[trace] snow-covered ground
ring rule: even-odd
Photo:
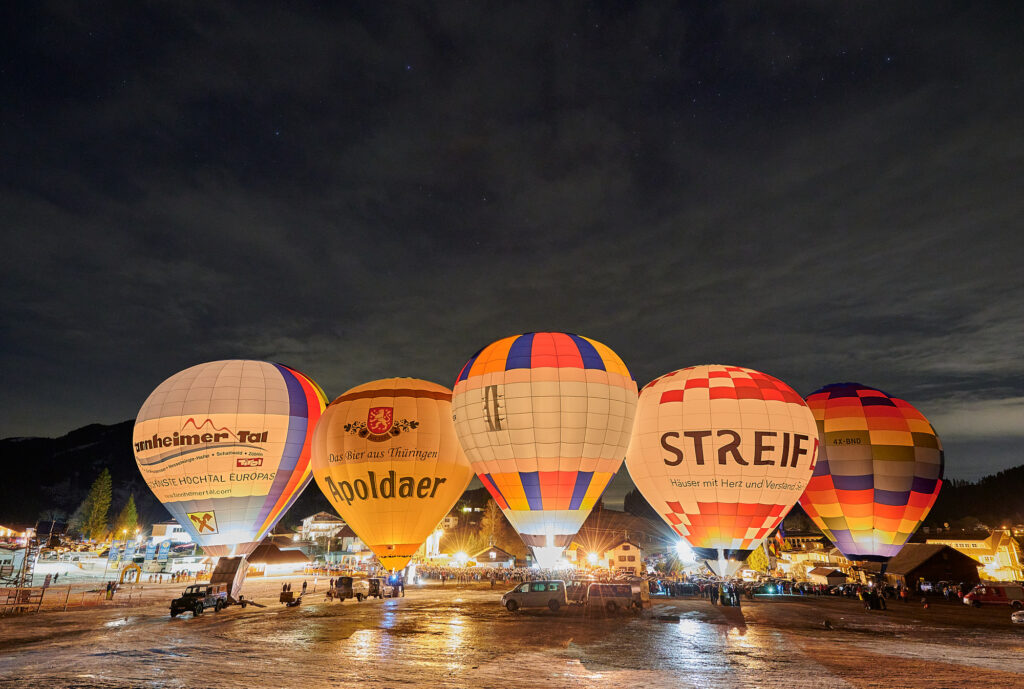
[[[244,595],[269,605],[265,609],[232,607],[220,612],[170,619],[166,605],[182,586],[163,584],[142,588],[142,607],[69,610],[0,620],[0,687],[255,687],[554,687],[784,687],[788,689],[840,687],[1024,687],[1024,628],[1011,626],[1007,609],[973,609],[953,603],[892,604],[887,612],[865,612],[856,600],[782,598],[748,602],[740,609],[714,607],[702,600],[657,600],[653,610],[640,616],[535,611],[508,614],[497,602],[501,592],[484,586],[411,587],[406,599],[326,602],[321,579],[298,608],[286,608],[276,602],[283,580],[299,591],[303,577],[299,576],[247,580]],[[677,614],[680,621],[659,621],[655,614]]]

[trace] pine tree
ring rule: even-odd
[[[479,533],[484,544],[484,547],[497,544],[504,520],[503,516],[500,509],[494,500],[490,499],[487,503],[480,524]]]
[[[660,521],[660,516],[642,495],[637,488],[624,495],[623,510],[628,513],[656,521]]]
[[[114,523],[114,534],[126,531],[130,534],[134,534],[138,526],[138,516],[133,494],[130,494],[128,500],[118,515]]]
[[[745,568],[767,573],[769,570],[769,560],[762,547],[759,546],[751,551],[744,566]]]
[[[524,557],[528,552],[520,537],[511,526],[494,500],[490,499],[486,505],[478,530],[479,550],[493,545],[519,557]]]
[[[79,536],[85,536],[85,516],[89,503],[88,498],[79,505],[69,518],[68,523],[68,529],[69,533]]]
[[[108,524],[108,513],[112,496],[112,480],[108,469],[105,468],[93,484],[85,501],[82,530],[85,535],[95,540],[100,540],[106,537],[109,529]]]

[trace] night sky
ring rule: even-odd
[[[131,419],[154,386],[187,365],[223,358],[270,359],[296,367],[320,383],[331,398],[364,381],[398,374],[448,384],[476,350],[499,337],[541,329],[575,332],[603,341],[621,354],[641,385],[666,371],[702,363],[736,364],[770,372],[805,395],[829,382],[858,381],[907,399],[929,416],[947,446],[947,476],[972,479],[1024,462],[1024,124],[1024,14],[1021,3],[774,3],[730,2],[706,11],[697,3],[536,3],[373,3],[279,4],[25,2],[5,5],[0,50],[0,286],[0,436],[58,435],[84,424]]]

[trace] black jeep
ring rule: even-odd
[[[172,618],[183,612],[192,612],[195,617],[200,616],[206,608],[213,608],[216,613],[229,604],[227,586],[223,584],[198,584],[188,586],[182,596],[172,601],[170,607],[170,614]]]

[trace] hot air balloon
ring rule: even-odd
[[[476,474],[527,545],[531,546],[540,566],[554,566],[619,468],[629,440],[637,398],[636,383],[620,358],[608,347],[592,339],[565,333],[529,333],[496,341],[475,354],[462,369],[454,386],[453,407],[456,431]]]
[[[852,560],[883,562],[897,554],[933,506],[942,484],[944,468],[944,456],[939,438],[924,415],[904,400],[892,397],[879,390],[854,383],[839,383],[826,386],[806,397],[816,421],[822,448],[821,457],[800,503],[805,512],[846,557]]]
[[[641,389],[633,437],[626,458],[626,466],[638,490],[669,525],[692,546],[695,554],[721,576],[731,574],[781,521],[804,491],[816,462],[818,440],[813,416],[802,398],[784,382],[755,370],[735,366],[705,365],[676,370],[653,381]]]
[[[209,556],[236,556],[250,553],[296,500],[311,479],[309,437],[327,402],[323,392],[311,379],[289,367],[264,361],[226,360],[199,364],[178,373],[161,383],[146,400],[137,417],[133,435],[135,456],[142,476],[163,505]]]
[[[344,520],[390,571],[404,568],[414,554],[458,500],[472,478],[471,468],[456,438],[451,418],[451,391],[441,385],[412,378],[392,378],[365,383],[344,393],[329,405],[315,431],[313,442],[313,471],[318,486]]]

